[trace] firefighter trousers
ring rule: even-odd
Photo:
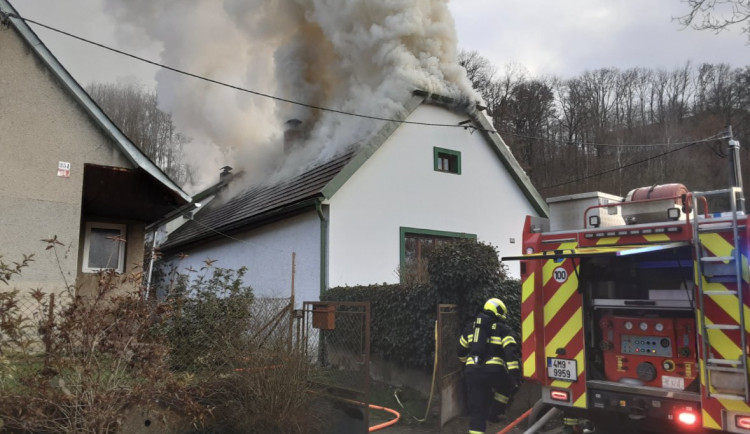
[[[485,366],[466,367],[465,375],[467,394],[467,405],[470,419],[469,424],[469,434],[475,434],[485,433],[487,420],[503,414],[510,398],[512,387],[507,371],[500,369]]]

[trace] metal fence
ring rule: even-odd
[[[295,347],[314,367],[311,371],[310,379],[324,394],[362,408],[365,427],[369,425],[370,353],[370,302],[304,302],[302,309],[295,312],[296,323],[295,328]]]
[[[448,422],[462,413],[464,402],[462,382],[462,366],[457,357],[456,350],[460,337],[462,326],[459,322],[459,317],[456,305],[440,304],[438,308],[438,382],[440,401],[440,427],[444,426]]]

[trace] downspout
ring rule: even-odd
[[[144,297],[144,300],[148,300],[150,296],[151,285],[152,275],[155,259],[156,241],[158,230],[158,228],[156,228],[153,233],[153,237],[151,251],[151,255],[149,265],[146,285]]]
[[[328,224],[328,219],[322,209],[322,199],[318,199],[315,205],[318,216],[320,220],[320,296],[322,297],[327,290],[327,270]]]

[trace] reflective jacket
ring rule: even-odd
[[[519,363],[517,356],[517,344],[509,328],[505,323],[495,320],[490,316],[482,313],[471,323],[466,326],[460,338],[458,353],[459,359],[467,367],[484,366],[501,369],[504,365],[510,373],[520,376]]]

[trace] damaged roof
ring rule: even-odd
[[[394,122],[388,122],[364,143],[350,148],[327,162],[318,165],[295,177],[273,185],[257,186],[220,205],[211,204],[196,214],[192,220],[173,232],[161,247],[166,253],[188,245],[210,240],[226,234],[249,229],[315,208],[323,201],[332,197],[345,182],[362,166],[408,117],[420,105],[426,103],[449,106],[453,103],[450,99],[416,90],[406,103],[400,114],[394,116]],[[547,205],[500,136],[495,132],[491,122],[483,112],[472,108],[468,113],[477,128],[485,137],[509,173],[534,209],[542,216],[549,216]]]
[[[59,82],[90,116],[106,135],[110,137],[125,156],[135,167],[143,170],[169,189],[175,195],[187,202],[191,201],[191,197],[176,184],[153,162],[135,146],[94,101],[90,96],[63,66],[21,17],[8,0],[0,0],[0,19],[5,23],[9,23],[25,41],[32,52],[44,63]]]

